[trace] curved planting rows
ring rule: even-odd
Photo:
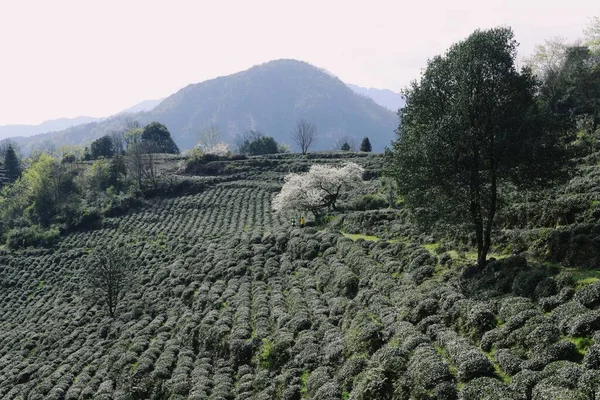
[[[32,250],[0,255],[0,398],[13,399],[377,399],[595,399],[600,393],[600,350],[595,332],[600,328],[600,285],[594,283],[578,290],[567,274],[552,276],[518,258],[496,261],[486,273],[473,277],[457,272],[449,255],[435,256],[418,244],[353,241],[334,231],[292,228],[270,212],[270,204],[280,182],[266,179],[225,182],[200,194],[156,201],[152,206],[120,218],[106,220],[104,229],[70,235],[54,250]],[[105,246],[129,246],[138,262],[131,285],[118,307],[116,320],[109,319],[103,303],[86,283],[85,268],[88,249]]]

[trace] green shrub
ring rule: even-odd
[[[363,211],[380,209],[383,208],[387,208],[389,205],[387,200],[382,196],[378,194],[368,194],[363,196],[356,200],[352,206],[353,209]]]
[[[9,248],[15,249],[29,247],[50,247],[57,243],[60,237],[60,232],[58,228],[54,227],[47,229],[45,229],[37,225],[33,225],[33,226],[21,228],[16,228],[8,232],[6,244]]]

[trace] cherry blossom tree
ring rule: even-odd
[[[304,212],[312,212],[317,219],[321,217],[326,210],[336,210],[338,201],[343,194],[360,185],[362,181],[362,176],[364,169],[355,163],[347,163],[341,167],[334,167],[323,165],[312,165],[308,173],[291,173],[285,177],[285,182],[280,193],[273,199],[272,208],[279,213]]]

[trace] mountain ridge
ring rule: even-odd
[[[353,84],[348,83],[347,85],[353,90],[357,93],[368,97],[372,99],[378,104],[383,107],[395,113],[401,108],[405,106],[405,101],[404,97],[401,93],[397,93],[391,90],[387,89],[368,88]]]
[[[27,137],[54,132],[61,131],[74,127],[104,120],[113,116],[151,110],[159,104],[164,99],[156,99],[154,100],[145,100],[134,105],[109,117],[100,117],[80,116],[71,118],[65,117],[47,120],[39,124],[16,124],[0,125],[0,140],[16,137]]]
[[[181,149],[190,148],[197,144],[201,130],[209,125],[218,125],[222,133],[221,140],[232,143],[237,135],[249,129],[259,130],[280,142],[292,144],[290,136],[298,121],[303,118],[317,125],[320,139],[311,150],[330,150],[333,142],[342,137],[360,140],[366,136],[370,137],[374,151],[382,151],[395,137],[394,131],[398,124],[398,117],[366,96],[359,95],[338,78],[319,68],[302,61],[284,59],[266,62],[236,73],[188,85],[164,99],[153,110],[129,114],[119,114],[101,121],[96,121],[49,134],[17,140],[25,152],[48,145],[57,146],[65,144],[84,145],[105,134],[124,129],[127,120],[133,118],[144,124],[155,121],[165,124]]]

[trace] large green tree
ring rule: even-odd
[[[244,154],[253,155],[273,154],[278,153],[278,145],[273,137],[267,136],[262,135],[262,133],[253,131],[253,132],[246,134],[249,138],[244,141],[240,146],[239,151]]]
[[[167,153],[178,154],[180,150],[173,140],[170,133],[166,127],[166,126],[158,122],[152,122],[145,126],[141,134],[141,139],[146,145],[151,153]]]
[[[397,131],[398,137],[391,151],[386,152],[386,172],[397,180],[399,191],[418,217],[424,215],[437,221],[444,220],[467,222],[475,232],[479,267],[484,267],[491,242],[491,233],[502,190],[509,183],[518,187],[543,185],[559,175],[563,165],[564,147],[555,131],[545,124],[545,118],[536,101],[537,83],[529,69],[518,71],[515,66],[517,44],[511,29],[502,27],[473,33],[467,39],[452,46],[445,55],[431,59],[419,82],[413,82],[405,92],[407,104],[400,112],[401,124]]]
[[[101,157],[108,158],[114,157],[115,152],[114,145],[111,136],[106,135],[91,143],[91,159],[97,159]]]

